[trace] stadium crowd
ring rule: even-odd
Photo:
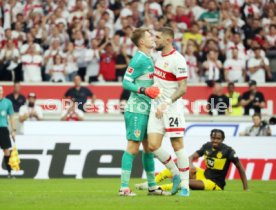
[[[37,82],[46,81],[59,82],[72,81],[76,74],[80,75],[83,81],[93,82],[100,81],[121,81],[130,58],[134,55],[136,49],[130,39],[133,28],[147,27],[153,30],[165,26],[171,26],[175,32],[174,47],[185,56],[189,69],[189,83],[205,82],[212,86],[216,81],[235,82],[245,82],[253,79],[259,84],[273,80],[272,74],[267,53],[276,49],[276,3],[272,0],[228,0],[224,1],[194,0],[184,0],[180,1],[166,0],[131,1],[127,0],[44,0],[0,0],[0,81],[12,81]]]

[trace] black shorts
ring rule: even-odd
[[[2,149],[6,149],[11,148],[12,144],[11,146],[11,142],[8,128],[6,127],[0,127],[0,146]]]

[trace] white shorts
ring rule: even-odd
[[[174,137],[182,137],[184,136],[185,126],[185,121],[184,114],[176,113],[170,113],[168,112],[164,113],[162,118],[160,119],[156,118],[155,113],[155,111],[151,111],[149,117],[147,133],[155,133],[166,134],[169,138]]]

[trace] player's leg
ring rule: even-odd
[[[9,164],[10,152],[10,148],[12,147],[10,138],[9,134],[9,130],[6,128],[1,128],[0,133],[0,145],[3,150],[4,156],[4,160],[6,167],[6,168],[8,172],[8,176],[10,179],[11,175],[11,166]]]
[[[155,167],[154,158],[154,154],[149,150],[147,138],[143,142],[144,151],[143,154],[143,162],[144,168],[146,172],[147,177],[148,189],[148,195],[170,195],[170,193],[166,192],[156,184],[155,177]]]
[[[180,172],[181,182],[181,190],[179,195],[186,196],[190,195],[189,194],[189,163],[188,156],[185,151],[184,148],[183,138],[184,134],[184,130],[185,122],[184,115],[176,112],[169,112],[164,114],[164,121],[166,129],[167,135],[170,137],[172,146],[175,152],[177,159],[177,165]]]
[[[168,178],[172,178],[172,173],[166,168],[160,172],[156,175],[155,176],[155,182],[158,183],[159,183],[163,181]],[[148,188],[148,183],[146,182],[143,183],[135,184],[136,189],[143,190],[149,189]],[[160,185],[160,187],[164,190],[162,187],[164,185]],[[170,189],[171,191],[171,188]]]
[[[172,178],[173,174],[172,176],[172,173],[166,168],[163,170],[155,176],[155,179],[156,183],[159,183],[163,181],[168,178]]]
[[[119,193],[119,195],[133,196],[135,195],[129,188],[129,183],[131,175],[132,168],[133,166],[133,162],[136,155],[139,151],[140,142],[129,140],[127,146],[127,148],[122,157],[122,166],[121,181],[121,187]]]
[[[173,184],[174,186],[172,192],[173,195],[177,192],[178,188],[178,186],[180,183],[179,171],[170,154],[164,149],[161,146],[163,138],[165,132],[163,120],[161,119],[157,119],[154,112],[151,112],[149,117],[148,128],[148,136],[149,150],[154,153],[154,154],[160,162],[161,162],[172,172],[173,176]]]
[[[134,159],[139,150],[140,145],[143,139],[143,136],[141,136],[141,131],[140,124],[138,123],[133,123],[135,119],[140,117],[135,113],[125,112],[124,114],[126,126],[126,130],[128,142],[127,143],[127,148],[122,157],[122,162],[121,187],[119,193],[119,195],[128,196],[132,196],[136,195],[129,189],[129,184],[133,163]]]
[[[10,154],[10,150],[8,149],[3,149],[4,154],[4,158],[5,164],[8,172],[8,176],[10,179],[11,175],[11,166],[9,164]]]
[[[204,182],[202,180],[190,179],[189,182],[189,187],[193,190],[204,190]]]
[[[189,163],[188,156],[185,151],[184,148],[183,141],[183,137],[172,137],[171,139],[171,143],[177,157],[177,165],[180,173],[181,183],[181,190],[180,195],[187,196],[189,196]]]

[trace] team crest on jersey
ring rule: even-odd
[[[137,129],[134,131],[134,135],[137,137],[135,138],[139,138],[141,134],[141,131]]]
[[[132,67],[128,67],[127,70],[128,74],[132,75],[131,74],[133,73],[134,69]]]
[[[218,157],[216,158],[220,158],[219,159],[223,157],[221,156],[223,156],[221,152],[218,152],[216,156]]]
[[[164,64],[164,69],[166,69],[167,68],[169,64],[166,62]]]

